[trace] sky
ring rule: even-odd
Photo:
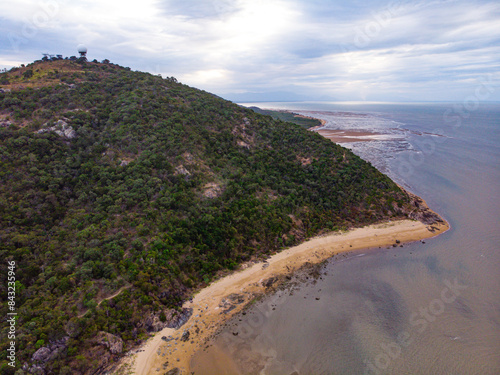
[[[347,101],[465,101],[475,98],[492,101],[500,101],[500,1],[448,0],[404,1],[354,0],[143,0],[16,0],[1,2],[0,10],[0,68],[8,68],[39,59],[46,53],[68,56],[77,55],[76,46],[81,43],[88,47],[88,60],[109,61],[134,69],[176,78],[181,82],[235,101],[273,101],[308,100]]]

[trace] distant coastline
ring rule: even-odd
[[[260,109],[262,108],[252,106],[251,109],[258,113],[269,115],[277,119],[294,123],[306,128],[310,131],[316,132],[326,138],[331,140],[336,143],[364,142],[382,139],[384,138],[384,134],[368,130],[355,130],[333,129],[325,128],[327,121],[321,118],[298,113],[294,110],[278,109]],[[353,114],[349,112],[341,112],[342,115],[348,117]],[[315,111],[315,113],[320,113],[322,112]]]

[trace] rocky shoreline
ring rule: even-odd
[[[189,317],[186,322],[187,313],[180,321],[185,324],[164,328],[137,350],[130,352],[120,364],[108,373],[121,374],[149,374],[158,371],[174,371],[169,374],[189,374],[190,362],[194,354],[206,347],[227,321],[236,314],[241,313],[259,297],[270,293],[297,278],[293,275],[301,274],[306,270],[310,272],[324,261],[332,257],[348,257],[348,254],[357,250],[385,246],[400,246],[406,243],[436,236],[449,229],[448,224],[430,209],[421,198],[412,195],[415,209],[410,213],[426,222],[406,220],[387,222],[351,230],[347,232],[337,232],[315,238],[271,256],[265,262],[246,264],[238,271],[215,282],[200,291],[189,301],[184,304],[184,309],[191,309]]]

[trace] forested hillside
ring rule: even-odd
[[[1,274],[5,276],[0,287],[2,306],[0,316],[7,317],[7,261],[16,262],[17,354],[18,368],[43,373],[65,374],[94,373],[156,330],[175,320],[175,312],[195,289],[205,285],[222,272],[236,269],[242,262],[257,259],[322,232],[405,216],[409,209],[409,198],[387,177],[351,152],[299,126],[261,115],[215,96],[179,83],[174,79],[134,71],[115,64],[64,61],[38,62],[0,74],[0,154],[0,234]],[[14,373],[7,364],[7,324],[1,324],[0,365],[4,374]]]

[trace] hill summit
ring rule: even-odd
[[[386,176],[348,150],[298,126],[267,117],[203,91],[178,83],[175,78],[163,78],[107,63],[63,61],[38,62],[0,74],[0,246],[2,274],[7,275],[7,261],[16,262],[17,366],[33,373],[90,374],[100,370],[147,337],[150,332],[181,324],[191,312],[180,309],[183,302],[196,290],[222,274],[238,268],[241,263],[259,259],[318,234],[407,216],[415,210],[412,199]],[[6,331],[2,329],[0,345],[3,354],[7,349]],[[0,358],[3,373],[11,371],[4,356]],[[1,313],[7,317],[7,305],[2,303]],[[3,282],[2,297],[7,295]]]

